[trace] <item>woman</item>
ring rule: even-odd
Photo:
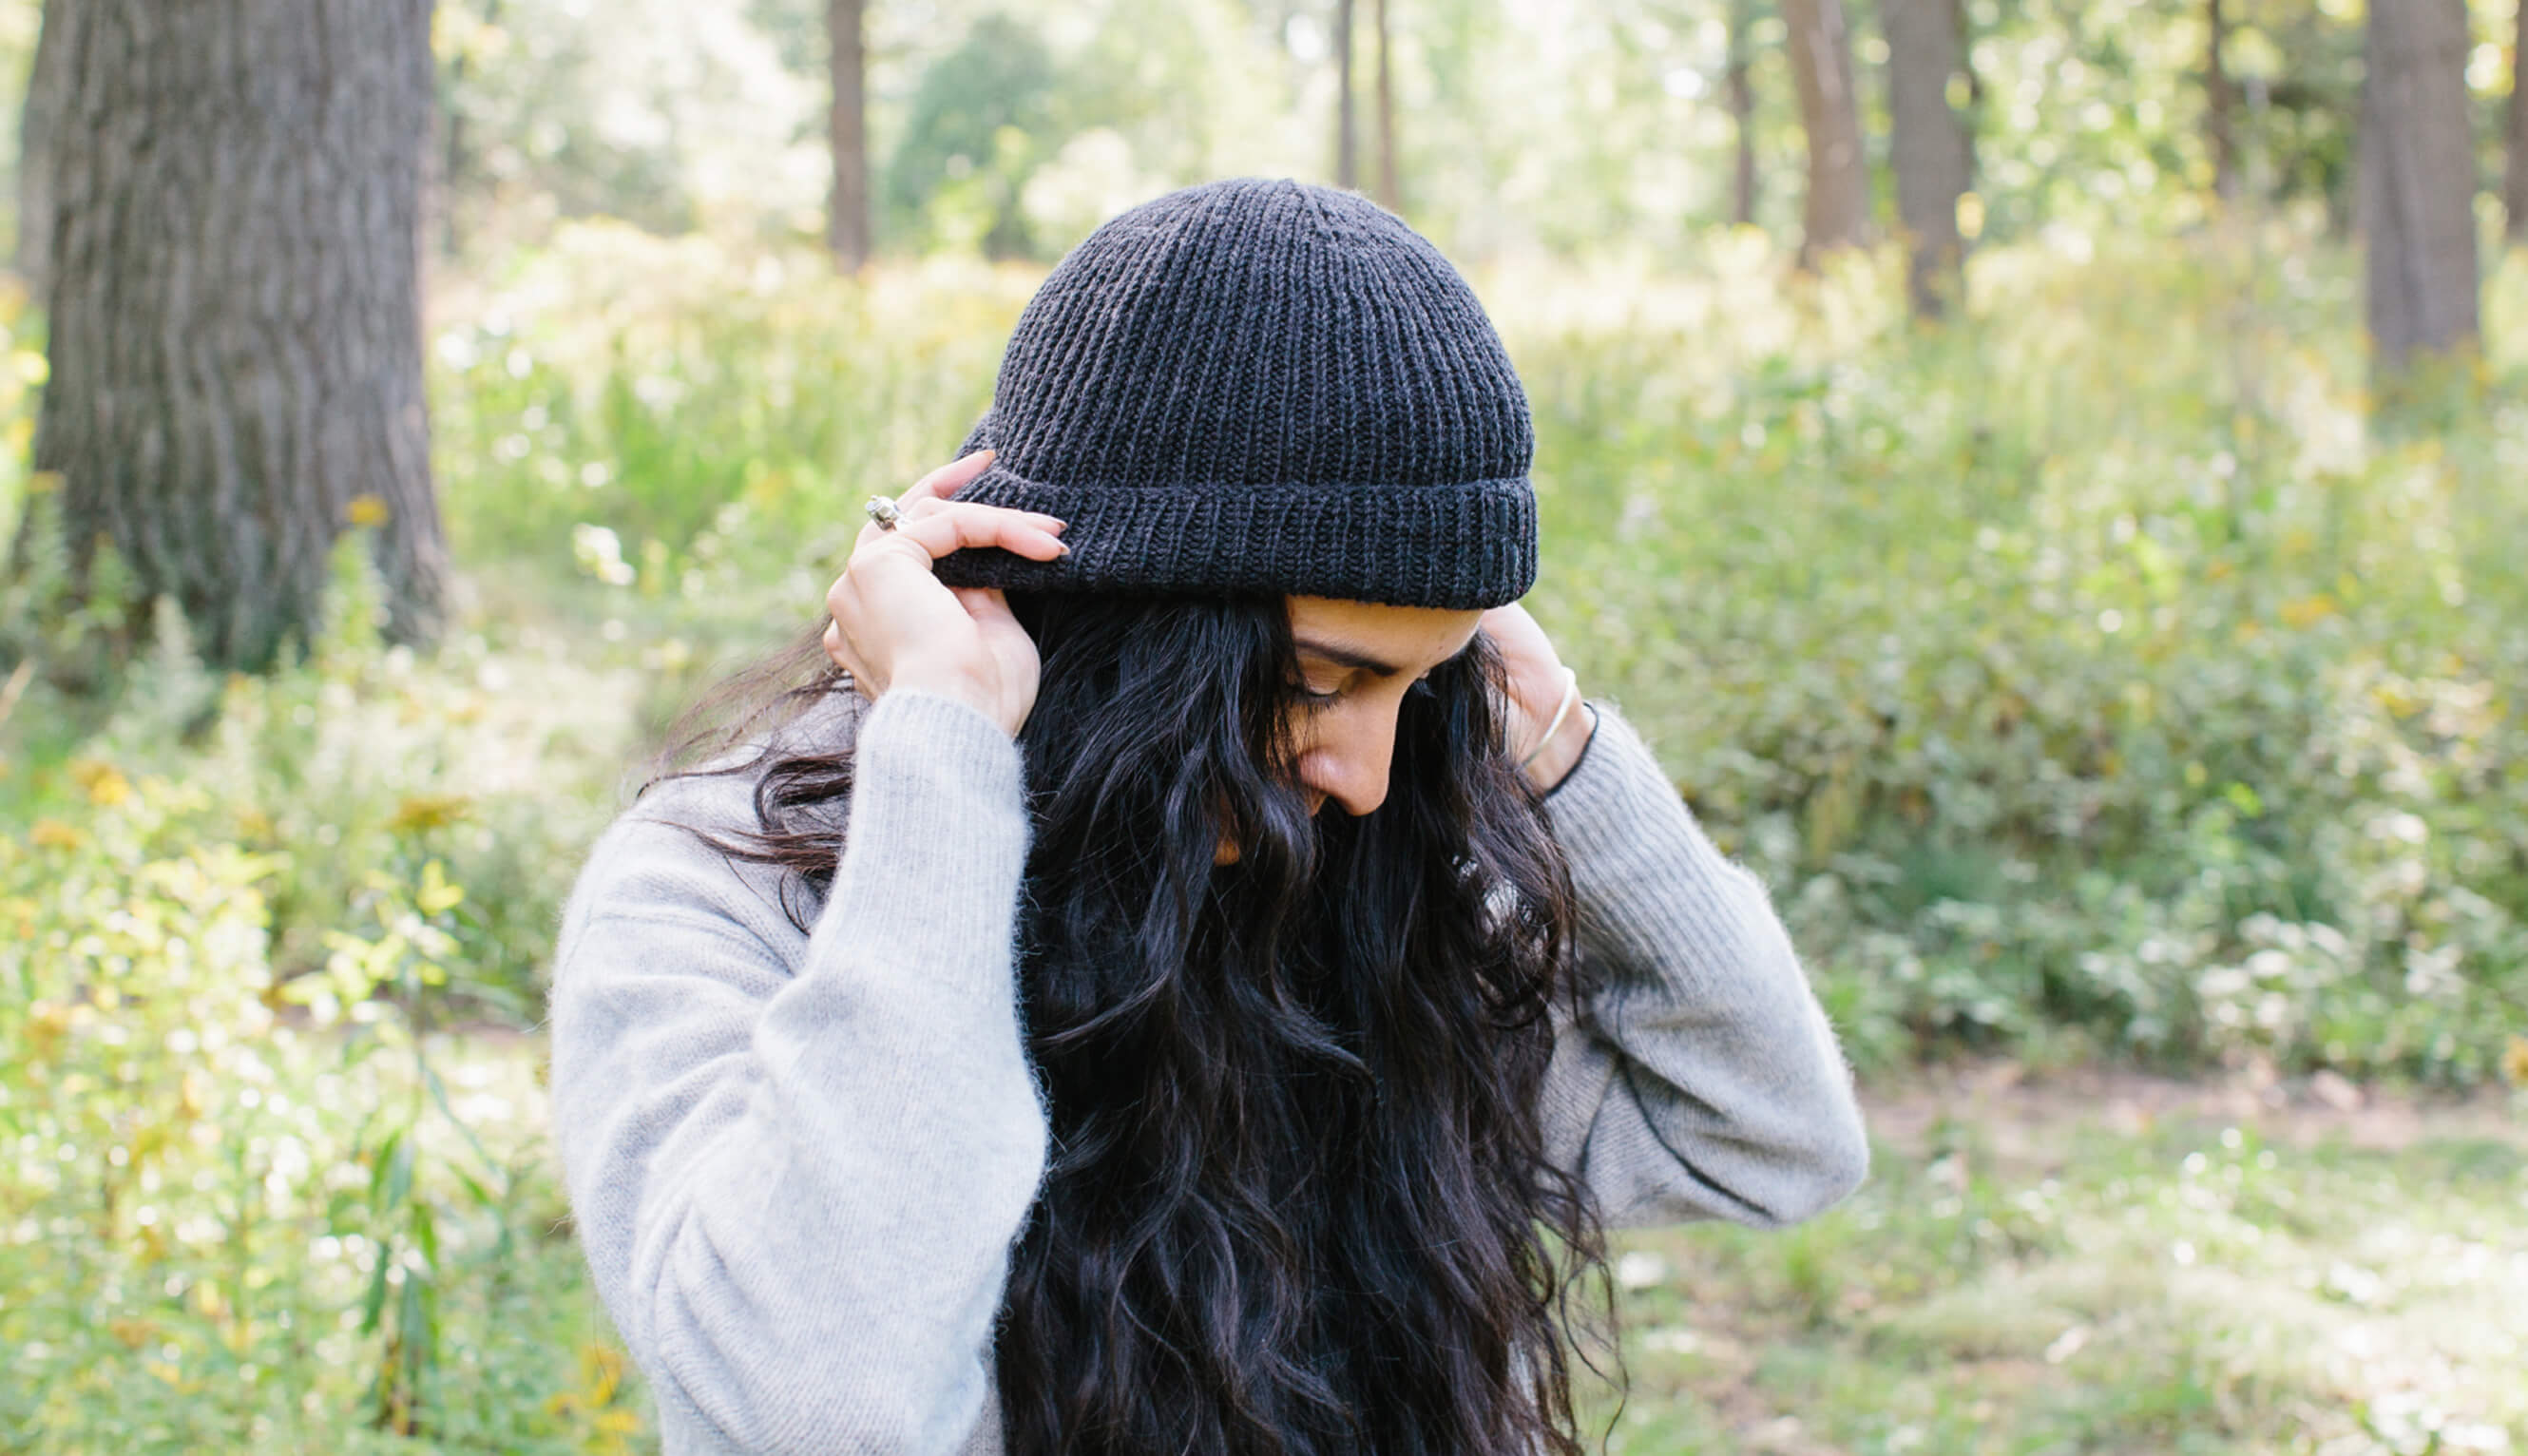
[[[1630,728],[1578,691],[1517,600],[1535,574],[1530,419],[1513,371],[1469,288],[1423,238],[1352,194],[1245,179],[1176,192],[1109,222],[1053,272],[1020,321],[970,453],[872,512],[828,598],[818,672],[746,728],[747,751],[656,786],[596,847],[566,912],[553,987],[553,1112],[577,1223],[603,1298],[655,1392],[667,1452],[1518,1453],[1579,1450],[1570,1395],[1575,1279],[1603,1267],[1603,1225],[1710,1216],[1773,1226],[1813,1215],[1858,1184],[1868,1157],[1841,1054],[1758,882],[1716,854]]]

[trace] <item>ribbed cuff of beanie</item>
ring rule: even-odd
[[[1051,515],[1064,521],[1068,555],[1042,562],[993,547],[959,550],[937,562],[936,573],[947,585],[1014,590],[1197,595],[1291,595],[1449,609],[1483,609],[1517,600],[1533,583],[1537,568],[1536,501],[1525,478],[1412,487],[1288,485],[1109,486],[1036,483],[996,463],[958,493],[955,499]]]

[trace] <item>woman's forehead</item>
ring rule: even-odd
[[[1455,655],[1466,647],[1480,626],[1482,613],[1478,610],[1404,606],[1294,595],[1288,599],[1291,632],[1301,649],[1375,670],[1420,673]]]

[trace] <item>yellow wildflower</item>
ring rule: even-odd
[[[469,816],[472,807],[470,798],[460,795],[435,794],[420,794],[402,797],[388,826],[392,833],[411,834],[447,826]]]
[[[128,802],[133,792],[128,779],[110,763],[93,759],[76,759],[69,764],[69,772],[92,803],[101,806],[114,806]]]
[[[32,844],[41,848],[76,849],[83,843],[83,836],[78,828],[64,821],[53,818],[38,818],[31,827],[29,838]]]

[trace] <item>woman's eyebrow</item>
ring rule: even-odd
[[[1392,676],[1402,670],[1393,664],[1348,648],[1308,638],[1294,638],[1293,645],[1297,650],[1318,656],[1338,665],[1365,670],[1384,676]]]
[[[1361,669],[1383,676],[1395,676],[1403,670],[1384,660],[1349,648],[1309,638],[1299,637],[1292,640],[1296,650],[1318,656],[1337,665]],[[1473,638],[1448,659],[1454,661],[1473,646]]]

